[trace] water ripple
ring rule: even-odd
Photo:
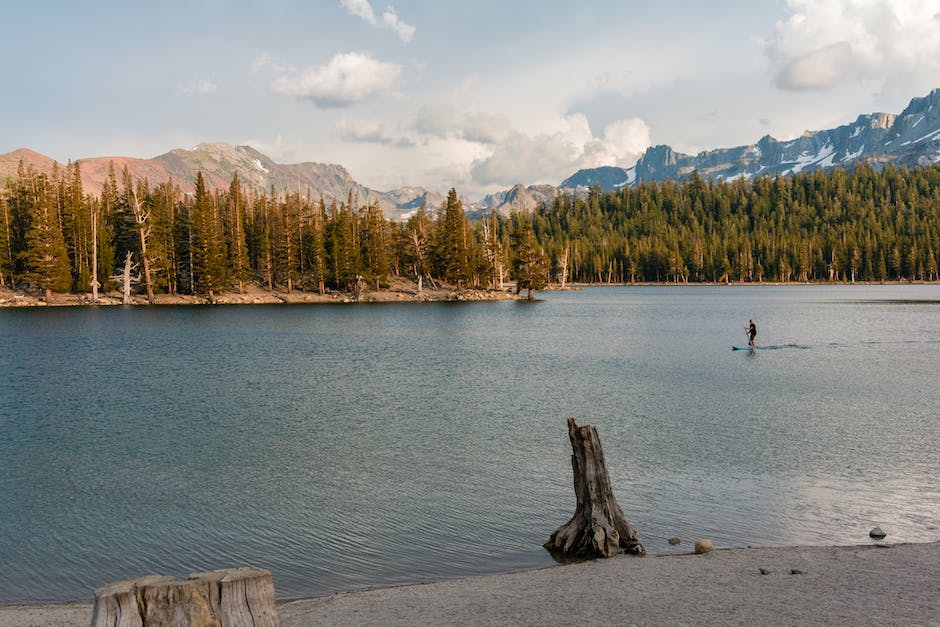
[[[575,511],[565,418],[596,425],[603,441],[615,496],[650,553],[688,552],[694,539],[709,538],[718,546],[858,543],[878,524],[896,541],[937,541],[940,503],[936,380],[940,323],[938,308],[846,302],[837,289],[821,304],[820,290],[798,288],[753,290],[625,288],[550,294],[537,308],[502,303],[461,306],[328,308],[321,307],[0,312],[0,382],[0,551],[0,601],[89,599],[95,586],[152,572],[181,576],[196,570],[251,564],[271,569],[279,596],[298,596],[547,565],[552,561],[540,544]],[[749,315],[758,320],[765,345],[751,358],[726,351]],[[902,292],[872,288],[849,294],[894,299]]]

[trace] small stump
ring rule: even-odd
[[[589,425],[579,427],[574,418],[569,418],[567,422],[573,453],[571,458],[577,504],[575,513],[569,521],[557,529],[543,546],[557,559],[573,558],[590,559],[601,557],[609,557],[622,552],[638,555],[646,554],[643,545],[638,541],[636,531],[626,518],[613,495],[602,447],[595,428]]]
[[[251,625],[258,627],[281,627],[280,619],[275,606],[275,596],[272,574],[267,570],[255,568],[234,568],[194,574],[183,580],[162,576],[147,576],[136,579],[111,583],[97,590],[91,627],[139,627],[160,626],[219,627]]]

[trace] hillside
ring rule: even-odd
[[[322,196],[328,204],[333,200],[344,203],[351,193],[359,203],[378,202],[387,217],[397,219],[404,217],[425,201],[430,208],[438,207],[443,200],[441,196],[419,187],[409,187],[387,192],[372,190],[355,181],[346,169],[340,165],[315,163],[279,164],[250,146],[234,146],[223,143],[202,143],[191,150],[177,149],[150,159],[140,159],[124,157],[95,157],[79,160],[85,193],[100,194],[112,163],[119,178],[125,165],[133,178],[146,179],[154,185],[171,179],[186,193],[192,193],[195,173],[201,170],[210,189],[227,189],[236,171],[246,187],[258,191],[269,191],[273,187],[278,193],[298,191],[315,199]],[[56,162],[51,158],[24,148],[0,156],[0,181],[16,177],[20,161],[48,175]]]

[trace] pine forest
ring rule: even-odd
[[[441,207],[422,208],[402,223],[386,219],[377,204],[360,204],[353,195],[340,202],[282,190],[248,191],[236,175],[227,190],[208,190],[201,173],[196,174],[194,194],[183,194],[172,181],[155,185],[112,170],[101,193],[95,197],[82,190],[80,163],[70,163],[45,175],[21,164],[17,176],[0,189],[0,286],[55,292],[89,293],[117,288],[123,276],[133,272],[139,289],[152,302],[155,294],[211,294],[244,290],[251,283],[270,290],[341,291],[384,288],[392,275],[443,283],[456,288],[498,288],[511,279],[530,293],[552,282],[607,283],[937,281],[940,246],[940,166],[911,169],[862,165],[853,169],[717,182],[694,175],[686,182],[649,182],[608,192],[595,188],[583,194],[561,196],[530,214],[489,215],[470,221],[454,189]]]

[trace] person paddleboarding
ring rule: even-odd
[[[751,319],[746,327],[746,331],[749,339],[748,346],[754,349],[755,345],[755,339],[757,332],[756,325],[752,319]]]

